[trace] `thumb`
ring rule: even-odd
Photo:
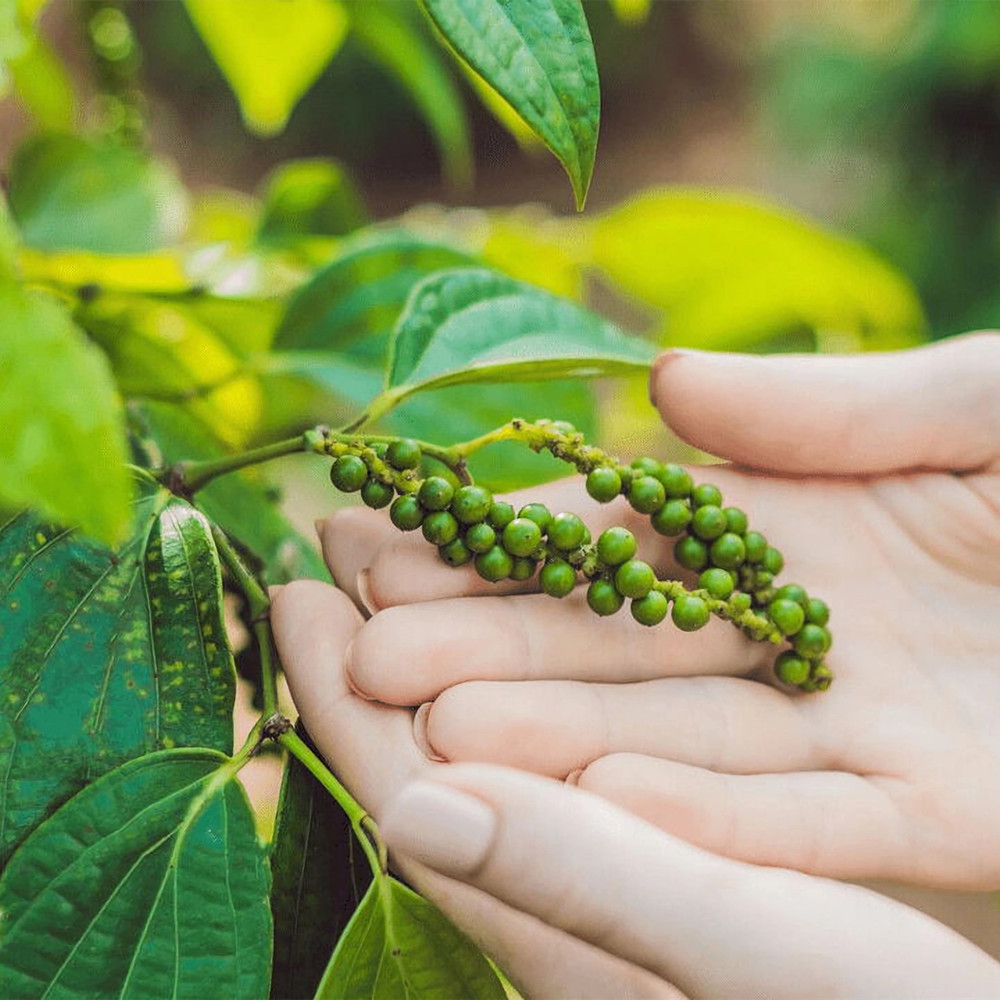
[[[779,473],[841,475],[883,473],[913,469],[979,470],[996,463],[1000,454],[1000,333],[971,334],[908,351],[852,355],[740,355],[678,350],[660,355],[651,373],[650,396],[664,420],[681,438],[708,452],[746,466]]]

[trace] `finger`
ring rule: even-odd
[[[747,674],[773,659],[773,646],[748,640],[730,624],[714,618],[700,631],[684,634],[668,623],[649,629],[639,626],[624,609],[611,617],[599,618],[589,610],[582,587],[566,598],[558,601],[545,595],[516,595],[508,597],[461,598],[388,608],[375,615],[359,632],[348,653],[346,669],[354,688],[370,697],[395,705],[419,705],[459,682],[474,680],[527,680],[554,679],[623,682],[708,673]]]
[[[392,847],[437,870],[481,888],[507,904],[644,967],[693,995],[721,997],[994,995],[1000,983],[1000,967],[971,944],[929,918],[870,891],[778,869],[761,869],[719,858],[658,831],[608,803],[561,784],[512,770],[481,765],[458,765],[436,782],[417,782],[402,791],[382,820],[381,832]]]
[[[797,474],[869,474],[911,469],[976,470],[996,462],[1000,445],[1000,395],[995,391],[1000,362],[1000,334],[980,334],[956,338],[916,350],[852,356],[810,355],[751,356],[681,351],[662,354],[651,375],[651,395],[664,420],[685,440],[709,452],[755,468]]]
[[[394,527],[385,513],[360,506],[345,508],[329,518],[317,522],[316,526],[320,539],[324,559],[337,585],[359,606],[371,611],[357,586],[359,575],[367,568],[378,549],[398,537],[398,530]]]
[[[519,683],[471,682],[452,687],[419,710],[414,720],[417,741],[434,759],[502,764],[561,779],[609,754],[630,753],[641,754],[733,774],[742,774],[813,770],[823,766],[823,756],[794,700],[767,685],[739,679],[707,677],[658,680],[633,684],[592,684],[569,681],[534,681]]]
[[[747,862],[793,868],[804,872],[838,878],[867,878],[878,877],[908,879],[913,832],[889,794],[873,780],[842,772],[820,771],[779,774],[733,775],[636,754],[616,754],[594,761],[578,778],[579,786],[621,806],[666,831],[710,851]]]

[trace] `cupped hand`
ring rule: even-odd
[[[836,877],[889,879],[933,886],[980,890],[1000,888],[1000,552],[1000,335],[983,333],[908,352],[848,357],[753,357],[677,352],[663,356],[652,377],[653,398],[666,422],[684,439],[732,463],[694,470],[696,480],[714,482],[786,556],[782,581],[796,581],[830,604],[834,646],[827,660],[836,677],[830,691],[805,696],[781,688],[770,675],[773,646],[751,642],[719,620],[692,635],[666,624],[645,630],[625,612],[604,620],[588,611],[580,591],[561,601],[528,591],[532,584],[488,584],[470,570],[445,567],[421,537],[400,536],[380,513],[356,509],[339,514],[322,526],[324,549],[335,577],[377,612],[351,644],[346,670],[354,689],[388,704],[416,706],[416,739],[432,759],[506,764],[571,781],[708,850],[738,859]],[[641,555],[669,574],[671,545],[621,500],[598,507],[575,479],[523,494],[584,516],[595,535],[609,524],[624,524],[637,534]]]

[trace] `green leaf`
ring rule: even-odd
[[[390,354],[386,395],[398,400],[418,390],[458,384],[534,380],[557,377],[591,377],[627,374],[648,368],[654,352],[646,342],[626,335],[613,325],[576,303],[486,269],[469,268],[438,272],[415,286],[394,330]]]
[[[179,235],[186,209],[185,197],[177,179],[167,168],[133,150],[115,144],[93,142],[74,136],[44,133],[28,139],[15,152],[11,162],[9,195],[11,210],[28,245],[47,250],[76,249],[105,253],[143,253],[165,245]]]
[[[342,6],[334,0],[255,0],[249,10],[243,0],[184,0],[188,14],[235,95],[248,128],[261,135],[273,135],[282,131],[295,106],[340,48],[348,29],[348,17]]]
[[[208,522],[199,512],[145,479],[136,505],[133,533],[116,552],[22,512],[0,529],[0,776],[0,866],[20,839],[83,784],[128,759],[159,748],[195,745],[230,751],[235,679],[224,626],[220,569]]]
[[[435,139],[441,158],[445,177],[455,186],[466,189],[471,183],[474,161],[467,121],[460,91],[438,57],[437,53],[410,18],[408,4],[353,3],[349,7],[353,37],[368,54],[399,80],[425,118]]]
[[[24,842],[0,878],[0,994],[22,1000],[55,996],[81,999],[99,997],[251,998],[266,995],[271,951],[271,921],[268,903],[269,871],[246,798],[226,757],[208,750],[179,750],[154,754],[127,763],[80,792]]]
[[[10,72],[18,101],[29,111],[37,126],[53,130],[67,130],[73,128],[76,117],[76,104],[72,81],[64,65],[51,47],[39,36],[33,35],[28,45],[20,55],[10,63]]]
[[[353,864],[355,846],[349,821],[326,790],[295,757],[287,757],[279,801],[271,864],[273,876],[271,903],[275,930],[274,957],[270,995],[277,1000],[312,1000],[333,949],[372,876],[363,855],[358,865]]]
[[[107,361],[71,320],[63,306],[53,298],[25,290],[0,278],[0,427],[0,502],[13,507],[36,506],[53,518],[69,524],[78,524],[90,535],[108,542],[118,542],[128,525],[131,485],[125,468],[125,440],[121,408]]]
[[[504,988],[479,950],[432,905],[390,876],[383,876],[370,887],[335,950],[316,995],[316,1000],[452,1000],[459,996],[480,1000],[505,1000]]]
[[[423,7],[454,51],[513,107],[563,164],[572,184],[578,209],[583,207],[593,171],[599,125],[600,97],[597,67],[591,38],[580,0],[421,0]]]

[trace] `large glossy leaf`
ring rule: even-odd
[[[89,534],[109,542],[119,541],[128,527],[131,484],[124,468],[125,440],[121,408],[107,361],[74,324],[60,301],[40,293],[29,293],[0,274],[0,460],[0,502],[13,507],[32,505],[64,523],[81,525]]]
[[[334,947],[370,881],[370,870],[362,854],[358,865],[353,864],[355,853],[361,853],[354,843],[350,823],[329,794],[299,761],[292,757],[287,758],[279,801],[271,862],[273,881],[271,902],[275,933],[271,996],[277,1000],[312,1000]]]
[[[57,996],[82,1000],[97,997],[252,998],[266,996],[271,952],[271,921],[267,898],[269,879],[266,857],[257,840],[252,814],[233,769],[222,755],[206,750],[178,750],[154,754],[128,763],[88,786],[41,826],[18,850],[0,880],[0,995],[21,1000]]]
[[[783,209],[744,197],[688,190],[662,190],[645,193],[595,222],[591,242],[593,261],[617,287],[666,313],[665,335],[670,343],[711,348],[746,348],[765,338],[805,329],[829,338],[838,347],[901,347],[918,340],[924,323],[917,295],[906,279],[862,246],[830,234]]]
[[[337,0],[255,0],[249,8],[243,0],[183,0],[191,19],[236,96],[248,128],[265,136],[281,132],[298,101],[313,84],[338,50],[347,32],[348,16]]]
[[[593,170],[599,125],[600,99],[598,75],[592,42],[580,0],[421,0],[425,10],[456,53],[496,90],[563,163],[572,184],[578,208],[583,206]]]
[[[372,884],[336,948],[316,995],[317,1000],[455,1000],[458,996],[483,1000],[505,1000],[504,989],[483,955],[434,906],[391,877],[384,876]]]
[[[77,249],[105,253],[142,253],[161,247],[180,234],[186,209],[183,191],[174,176],[162,165],[133,150],[110,143],[99,143],[68,135],[46,134],[30,138],[17,149],[11,161],[9,194],[11,210],[22,231],[26,244],[49,250]]]
[[[224,628],[220,568],[208,524],[202,515],[151,482],[144,482],[136,505],[133,533],[115,552],[22,512],[0,530],[0,865],[20,839],[83,784],[128,759],[159,748],[191,745],[231,750],[235,674]]]

